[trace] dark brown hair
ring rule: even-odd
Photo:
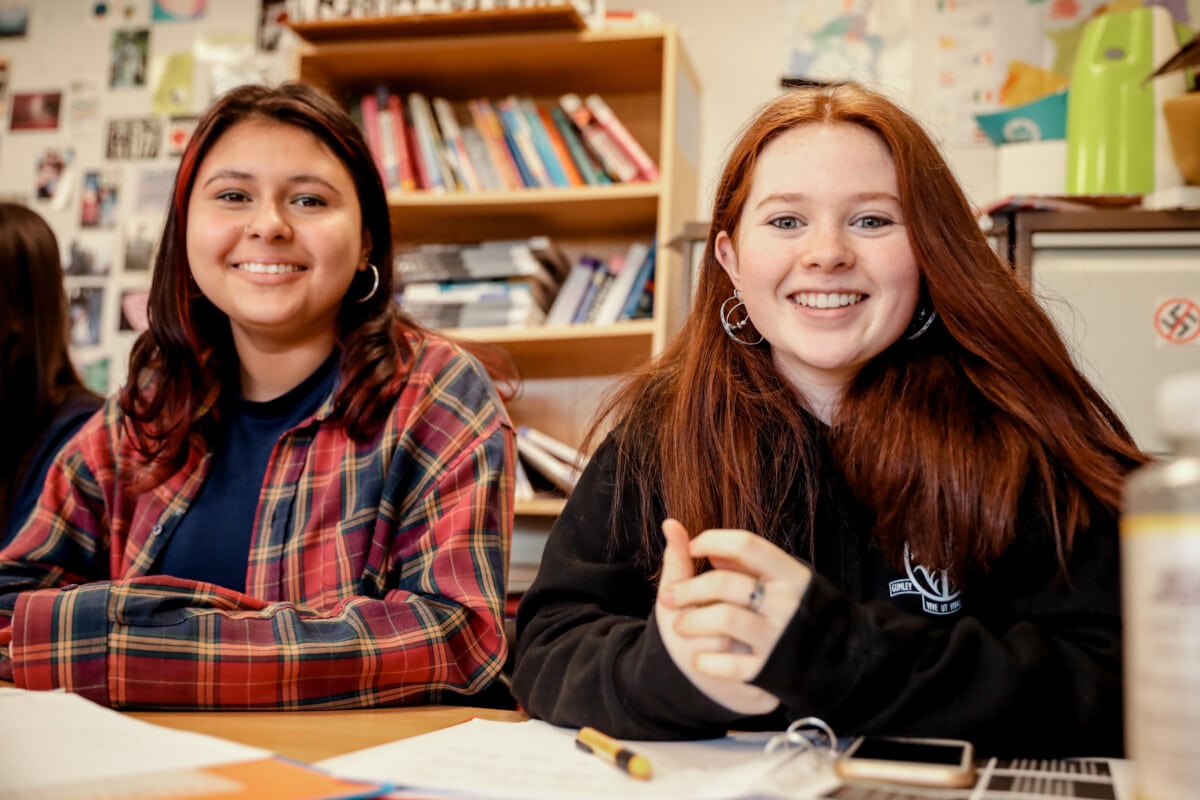
[[[0,438],[0,528],[7,516],[32,449],[64,404],[75,394],[90,393],[84,386],[70,360],[68,346],[68,314],[58,242],[51,228],[36,212],[14,203],[0,203],[0,418],[4,432]]]
[[[663,512],[681,520],[693,535],[711,527],[739,527],[777,538],[798,523],[811,538],[821,470],[836,469],[875,518],[875,538],[891,560],[899,565],[905,545],[927,565],[944,567],[960,578],[970,566],[985,567],[1011,543],[1023,494],[1043,504],[1056,534],[1061,562],[1094,503],[1116,510],[1125,473],[1145,460],[1112,410],[1078,371],[1053,324],[1028,290],[990,248],[962,191],[930,136],[912,116],[878,93],[853,83],[793,90],[764,105],[744,129],[728,159],[717,188],[697,293],[689,317],[661,357],[627,382],[602,408],[592,438],[613,420],[620,420],[616,506],[638,509],[644,554],[650,564],[662,538],[657,526]],[[820,451],[821,425],[774,369],[769,343],[750,348],[730,341],[720,324],[719,310],[734,288],[714,255],[714,237],[723,230],[734,240],[760,153],[775,137],[797,126],[835,122],[859,125],[880,137],[894,158],[904,218],[927,296],[940,317],[928,334],[914,342],[898,341],[865,366],[847,387],[830,423],[828,453]],[[795,493],[808,501],[797,520]]]

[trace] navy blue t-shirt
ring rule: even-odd
[[[151,572],[193,580],[210,582],[237,591],[244,591],[252,536],[264,477],[274,447],[283,434],[317,411],[336,383],[338,354],[336,350],[313,374],[287,393],[271,401],[257,402],[239,399],[233,406],[222,436],[215,442],[208,476],[188,511],[173,531]]]

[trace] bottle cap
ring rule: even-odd
[[[1158,390],[1158,416],[1161,433],[1170,438],[1185,438],[1200,437],[1200,371],[1180,373],[1170,376],[1161,383]]]

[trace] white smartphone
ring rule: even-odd
[[[835,770],[838,776],[846,780],[868,780],[930,786],[962,788],[973,785],[975,777],[973,744],[964,740],[865,736],[857,738],[835,761]]]

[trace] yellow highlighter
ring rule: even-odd
[[[647,759],[626,747],[620,742],[590,727],[585,727],[580,729],[575,742],[578,748],[602,758],[636,779],[649,780],[652,774],[651,765]]]

